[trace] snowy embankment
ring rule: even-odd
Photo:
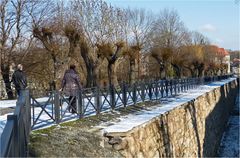
[[[207,92],[209,92],[216,88],[217,88],[227,83],[236,79],[237,78],[230,78],[228,79],[211,83],[207,85],[202,85],[195,89],[190,90],[185,93],[180,93],[177,97],[173,98],[163,98],[161,99],[162,103],[155,107],[150,109],[151,110],[145,110],[140,112],[136,114],[128,115],[121,118],[119,122],[112,123],[114,124],[110,126],[106,125],[108,124],[103,124],[98,127],[103,129],[103,132],[112,133],[117,132],[115,133],[122,132],[127,132],[134,128],[135,127],[145,123],[156,117],[169,111],[189,101],[193,100]]]
[[[160,105],[144,111],[142,111],[136,114],[128,115],[124,117],[120,118],[122,120],[112,126],[108,127],[105,128],[105,125],[102,125],[104,129],[108,132],[115,132],[113,131],[121,132],[130,130],[134,127],[144,123],[155,117],[180,105],[198,97],[199,96],[229,82],[233,80],[235,80],[235,78],[231,78],[226,80],[216,82],[206,85],[199,86],[199,87],[193,90],[189,90],[188,92],[184,93],[179,93],[177,97],[173,98],[172,97],[164,98],[161,99],[162,103]],[[36,124],[35,129],[44,128],[51,126],[56,124],[49,117],[44,111],[43,113],[39,119],[39,123]],[[16,105],[16,100],[11,100],[13,101],[0,101],[0,108],[15,107]],[[0,135],[6,123],[7,115],[9,114],[5,114],[5,115],[0,116]],[[77,115],[74,115],[68,112],[66,112],[64,119],[62,119],[66,121],[78,119]],[[41,108],[35,108],[34,113],[35,119],[41,111]],[[52,105],[47,105],[46,109],[49,113],[53,112],[54,113],[52,109]],[[44,102],[48,100],[48,98],[38,98],[37,101],[40,102]],[[92,108],[94,107],[90,106],[86,110],[87,112],[88,110],[91,115],[90,111],[94,109]],[[64,105],[62,111],[66,110],[67,105]]]

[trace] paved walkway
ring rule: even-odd
[[[239,101],[240,97],[240,93],[239,93],[237,98],[236,103],[229,119],[228,125],[226,130],[224,134],[223,135],[222,141],[219,150],[219,154],[218,152],[219,157],[240,157],[240,146],[239,142],[240,142],[239,138],[240,120],[240,110],[239,112],[240,107],[240,103]]]

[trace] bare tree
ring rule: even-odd
[[[129,8],[125,10],[128,21],[127,22],[127,26],[125,26],[128,30],[128,40],[127,40],[130,46],[130,50],[129,48],[127,54],[129,58],[129,64],[130,62],[129,69],[130,67],[129,74],[129,79],[130,83],[132,82],[135,77],[139,78],[140,74],[140,63],[141,51],[147,51],[147,50],[149,46],[149,37],[152,27],[154,21],[152,13],[147,11],[143,9],[135,9],[133,10]],[[135,70],[136,68],[137,66],[137,70]]]
[[[97,85],[97,71],[101,62],[101,60],[97,54],[95,49],[95,44],[101,40],[103,41],[107,39],[106,34],[108,34],[107,23],[110,19],[108,19],[107,12],[110,12],[108,6],[105,2],[101,1],[96,1],[78,0],[74,0],[73,2],[72,0],[70,7],[73,13],[72,18],[75,20],[76,24],[76,28],[80,29],[81,30],[79,42],[80,52],[79,52],[84,61],[86,67],[87,73],[86,82],[87,80],[86,87],[92,87]]]
[[[108,75],[109,85],[112,85],[117,84],[116,81],[116,75],[113,70],[115,70],[116,64],[119,60],[120,59],[119,57],[121,56],[120,53],[124,45],[124,43],[123,42],[119,42],[115,44],[115,46],[110,43],[104,43],[100,45],[99,44],[97,45],[98,49],[98,54],[104,58],[107,59],[108,63],[107,67],[108,69]]]
[[[188,44],[201,45],[206,45],[210,44],[210,43],[209,39],[202,34],[196,31],[192,31],[190,34],[191,38],[191,43]]]
[[[57,88],[56,87],[56,83],[57,79],[58,78],[57,73],[59,69],[59,66],[63,64],[63,61],[61,60],[62,52],[62,47],[66,44],[67,40],[66,36],[65,38],[64,28],[63,17],[64,19],[63,11],[64,9],[61,2],[56,5],[50,1],[47,1],[43,0],[30,8],[29,10],[33,9],[39,5],[41,6],[40,8],[36,8],[33,13],[30,14],[32,18],[33,30],[33,36],[40,41],[45,49],[46,49],[52,60],[53,68],[53,74],[51,84],[53,89]],[[41,16],[37,16],[40,14],[41,12]],[[48,8],[47,10],[45,9]]]
[[[164,9],[159,15],[159,17],[156,21],[154,25],[153,30],[155,35],[154,35],[153,39],[155,43],[156,44],[161,47],[176,48],[185,44],[188,43],[189,37],[188,38],[189,35],[187,30],[185,27],[183,22],[181,21],[179,16],[177,12],[173,10]]]
[[[172,67],[177,75],[178,77],[181,73],[181,67],[176,63],[180,63],[182,62],[177,62],[173,57],[179,54],[178,48],[181,46],[186,45],[191,42],[190,41],[189,34],[188,32],[176,11],[172,10],[164,9],[160,14],[153,27],[152,37],[153,47],[158,48],[163,51],[158,51],[158,53],[162,53],[164,54],[159,56],[165,56],[165,54],[169,54],[166,56],[168,56],[167,61],[164,59],[160,60],[162,61],[163,69],[165,69],[165,73],[167,68],[170,66]],[[156,59],[156,55],[154,55],[155,57]]]
[[[112,73],[115,68],[115,63],[117,60],[119,53],[120,45],[116,45],[114,43],[118,43],[119,41],[123,41],[124,37],[125,37],[124,22],[126,23],[126,19],[124,19],[124,12],[118,8],[114,8],[106,3],[100,0],[95,1],[79,0],[74,0],[72,3],[72,7],[75,12],[74,15],[78,23],[78,27],[82,28],[82,32],[80,41],[80,45],[81,55],[85,63],[87,71],[87,87],[96,86],[96,81],[97,71],[102,61],[106,59],[108,63],[109,81],[112,85]],[[107,52],[101,51],[106,48],[110,51]],[[109,54],[111,56],[106,56],[105,54]],[[116,50],[114,50],[115,46],[116,46]]]
[[[1,74],[5,83],[5,85],[7,93],[9,99],[13,98],[13,95],[10,82],[10,65],[12,61],[13,63],[13,58],[16,49],[18,45],[22,42],[21,39],[22,39],[27,20],[25,8],[27,1],[25,0],[1,0],[0,5],[0,46],[1,56],[0,60],[1,66]]]

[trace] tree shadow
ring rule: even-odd
[[[221,141],[222,135],[226,127],[229,116],[235,102],[237,94],[239,87],[239,81],[237,86],[232,83],[228,84],[226,87],[222,86],[220,88],[220,94],[219,99],[214,107],[214,108],[206,118],[205,123],[205,131],[204,135],[203,144],[202,144],[199,131],[200,130],[197,113],[196,109],[195,100],[192,100],[185,108],[185,113],[187,114],[189,112],[191,119],[192,126],[194,131],[197,145],[197,157],[212,157],[217,156],[217,151]],[[167,115],[162,115],[157,125],[158,131],[161,136],[164,149],[163,151],[159,149],[159,156],[164,157],[174,157],[174,153],[170,138],[170,134],[168,124]],[[207,94],[205,100],[210,104],[214,104],[210,101],[215,99],[215,102],[218,97],[215,89],[213,91]],[[185,132],[184,134],[184,140],[185,138]],[[186,123],[186,119],[184,122]]]
[[[164,152],[160,151],[159,152],[159,156],[164,157],[173,157],[173,149],[171,143],[169,134],[169,130],[167,122],[168,122],[167,119],[167,116],[161,115],[160,120],[160,122],[156,124],[158,129],[159,133],[161,136],[163,142]],[[166,119],[166,120],[164,120],[164,116]]]
[[[191,117],[191,120],[195,134],[197,143],[197,147],[198,151],[197,154],[198,152],[198,157],[202,157],[201,154],[201,148],[200,139],[198,131],[199,131],[198,128],[197,124],[196,111],[194,101],[193,99],[188,106],[186,106],[185,110],[186,110],[190,113]]]
[[[226,87],[226,91],[222,85],[220,88],[220,94],[221,94],[220,98],[211,112],[206,118],[205,123],[205,130],[203,146],[203,151],[202,156],[205,157],[213,157],[217,156],[217,151],[219,147],[223,133],[226,128],[228,119],[235,103],[236,98],[238,89],[239,89],[239,81],[238,79],[238,83],[236,87],[233,83],[229,83]],[[216,95],[216,91],[212,91],[212,94],[213,92],[215,97]],[[208,102],[210,101],[209,96],[207,96],[208,98],[207,97]]]

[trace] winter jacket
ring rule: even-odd
[[[22,90],[26,88],[27,86],[27,81],[26,76],[24,72],[20,70],[16,70],[13,74],[12,78],[12,82],[14,83],[16,91],[17,90]]]
[[[70,69],[66,71],[63,78],[62,83],[62,87],[66,95],[71,96],[76,96],[78,90],[81,89],[80,79],[78,75],[75,70],[71,69]]]

